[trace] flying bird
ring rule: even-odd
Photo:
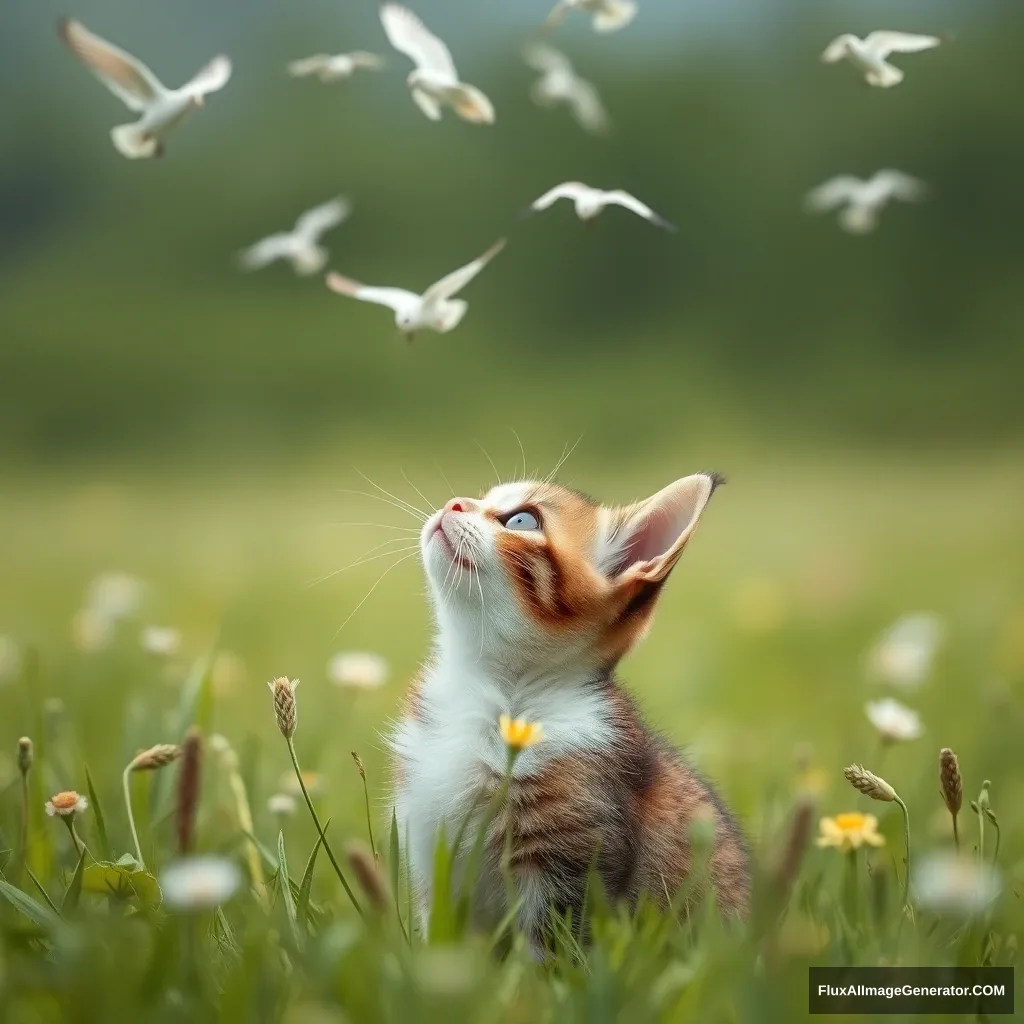
[[[637,13],[637,4],[632,0],[559,0],[542,27],[548,31],[560,24],[570,10],[578,10],[591,15],[594,31],[602,33],[610,33],[624,28],[632,22]]]
[[[430,120],[437,121],[441,119],[443,106],[448,105],[464,120],[479,124],[492,124],[495,119],[494,107],[489,100],[478,88],[460,81],[451,53],[445,43],[429,31],[415,14],[397,3],[384,3],[380,9],[380,17],[386,34],[393,47],[410,58],[416,66],[407,79],[407,84],[418,107]]]
[[[912,53],[934,48],[943,41],[939,36],[919,35],[893,31],[874,31],[862,39],[850,33],[841,35],[828,44],[820,59],[826,63],[834,63],[846,59],[862,72],[865,80],[869,85],[887,88],[898,84],[904,79],[904,72],[886,60],[892,53]]]
[[[334,292],[361,300],[390,307],[395,313],[395,323],[408,340],[413,341],[416,331],[428,329],[443,333],[453,330],[465,315],[468,305],[464,300],[453,298],[457,293],[467,286],[505,245],[505,240],[501,239],[479,258],[451,273],[430,286],[422,295],[398,288],[366,286],[336,273],[327,274],[326,285]]]
[[[577,215],[585,223],[591,221],[598,216],[606,206],[615,205],[621,206],[665,230],[676,231],[675,226],[657,214],[652,209],[624,190],[603,191],[578,182],[566,182],[556,186],[534,201],[530,207],[530,211],[541,211],[547,209],[560,199],[568,199],[573,201]]]
[[[875,229],[881,211],[891,199],[910,201],[921,199],[926,194],[926,186],[919,180],[899,171],[888,169],[879,171],[867,180],[851,176],[836,176],[813,190],[806,196],[806,208],[812,212],[826,212],[842,206],[838,221],[844,229],[852,233],[863,234]]]
[[[278,233],[265,237],[243,251],[239,258],[241,266],[248,270],[260,269],[279,259],[288,259],[297,274],[308,275],[319,272],[326,262],[329,252],[317,243],[323,233],[341,223],[349,215],[350,207],[344,197],[337,197],[307,211],[300,216],[291,231]]]
[[[540,76],[531,86],[531,95],[535,103],[544,107],[550,107],[560,104],[566,105],[579,125],[589,132],[600,133],[608,129],[609,119],[595,86],[578,75],[569,59],[561,52],[549,46],[535,43],[528,46],[523,53],[524,60],[528,66],[539,72]]]
[[[304,77],[315,75],[325,84],[351,77],[357,69],[381,70],[386,66],[386,62],[375,54],[363,51],[332,55],[320,54],[292,61],[288,65],[288,73],[294,77]]]
[[[217,55],[187,83],[176,89],[168,89],[156,77],[151,70],[134,57],[89,31],[78,21],[62,18],[58,23],[58,35],[91,72],[134,112],[140,115],[138,121],[114,127],[110,132],[114,146],[126,157],[132,159],[160,156],[164,154],[164,140],[168,132],[195,108],[203,106],[205,96],[224,87],[231,76],[232,67],[229,57]]]

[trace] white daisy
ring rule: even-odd
[[[143,629],[140,638],[140,643],[143,649],[149,653],[163,657],[170,657],[178,652],[181,641],[181,633],[172,627],[148,626]]]
[[[238,890],[242,882],[242,873],[234,862],[219,856],[193,856],[180,859],[169,864],[160,875],[160,883],[166,905],[171,909],[184,911],[213,909],[228,901]]]
[[[74,791],[64,791],[56,794],[46,802],[45,807],[47,815],[65,817],[82,812],[88,808],[88,799]]]
[[[938,913],[964,917],[984,911],[998,896],[1001,890],[1000,874],[992,865],[980,862],[973,858],[946,852],[934,852],[920,859],[912,872],[912,886],[916,901],[920,906]]]
[[[271,796],[268,801],[267,807],[271,814],[282,816],[290,816],[295,812],[297,804],[295,798],[291,795],[287,793],[278,793]]]
[[[330,659],[327,669],[328,677],[338,686],[360,689],[377,689],[386,682],[388,675],[388,665],[385,659],[379,655],[369,652],[354,652],[338,653]]]
[[[923,683],[929,674],[942,634],[942,624],[938,616],[930,613],[914,613],[902,617],[887,630],[878,641],[870,656],[870,668],[874,674],[886,682],[905,687],[915,687]]]
[[[880,700],[866,703],[865,710],[867,717],[885,742],[896,742],[913,740],[921,736],[925,730],[917,712],[890,698]]]

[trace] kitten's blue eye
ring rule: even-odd
[[[536,515],[528,511],[521,511],[513,514],[504,521],[505,528],[510,530],[529,531],[536,531],[540,529],[540,524]]]

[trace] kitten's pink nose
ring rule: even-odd
[[[453,498],[445,505],[445,512],[467,512],[469,509],[469,499],[461,498]]]

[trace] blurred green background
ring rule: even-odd
[[[652,635],[624,669],[655,721],[692,748],[757,834],[757,794],[792,774],[792,750],[806,740],[829,771],[872,754],[862,657],[878,631],[904,611],[926,607],[949,625],[935,677],[919,698],[928,738],[890,755],[894,782],[936,806],[933,752],[947,743],[961,752],[972,785],[991,775],[1005,806],[1024,797],[1016,745],[1024,719],[1024,464],[1021,460],[1024,164],[1020,3],[645,1],[635,27],[604,39],[571,17],[554,39],[600,89],[615,126],[607,139],[585,136],[564,112],[535,109],[518,49],[547,4],[422,0],[417,11],[451,45],[461,72],[495,100],[496,127],[426,122],[407,97],[404,59],[390,53],[391,71],[327,87],[286,77],[286,61],[318,51],[388,50],[373,4],[84,0],[74,8],[17,0],[0,13],[5,49],[0,81],[0,633],[43,652],[33,684],[0,687],[2,749],[38,720],[41,697],[61,695],[85,750],[108,750],[111,772],[139,747],[160,740],[158,709],[173,707],[186,661],[215,642],[246,669],[219,693],[215,725],[236,740],[274,732],[263,681],[280,672],[300,677],[300,748],[335,779],[336,821],[359,821],[347,750],[361,748],[383,793],[381,740],[402,683],[426,653],[430,626],[416,559],[399,564],[339,633],[339,628],[390,562],[388,557],[309,585],[395,534],[355,523],[416,526],[402,511],[346,491],[373,491],[356,470],[413,503],[481,490],[522,463],[544,474],[576,443],[561,477],[609,501],[629,501],[695,469],[718,468],[730,476],[667,593]],[[338,192],[352,199],[352,219],[326,237],[331,268],[371,283],[422,288],[507,234],[509,247],[466,292],[471,311],[456,333],[401,342],[386,310],[340,298],[282,265],[244,276],[232,261],[238,250]],[[128,163],[106,136],[126,113],[57,42],[53,23],[64,12],[144,58],[168,83],[182,81],[219,50],[235,58],[234,80],[170,140],[165,160]],[[72,647],[69,625],[91,577],[116,568],[150,582],[142,620],[180,627],[185,647],[166,674],[143,660],[134,637],[90,660]],[[928,202],[888,208],[876,235],[857,239],[800,209],[805,191],[835,173],[867,174],[894,166],[929,183]],[[900,59],[908,78],[892,91],[866,89],[849,67],[822,67],[816,55],[835,34],[881,27],[954,34],[954,45]],[[681,228],[674,237],[616,210],[584,230],[566,205],[524,222],[518,214],[539,193],[565,178],[630,189]],[[380,649],[393,664],[388,688],[354,697],[327,683],[325,662],[338,648]],[[254,766],[264,798],[286,765],[280,755]]]

